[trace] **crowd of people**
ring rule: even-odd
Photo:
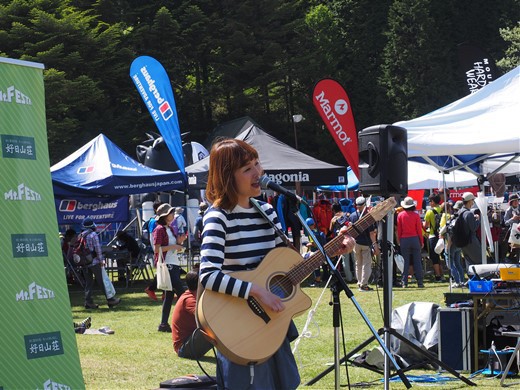
[[[172,333],[174,351],[182,358],[197,359],[204,356],[213,346],[201,333],[196,323],[196,308],[199,291],[204,289],[246,300],[251,300],[277,314],[287,309],[282,298],[262,285],[236,277],[231,271],[253,270],[259,266],[269,251],[275,248],[288,246],[308,258],[325,246],[329,240],[341,236],[341,243],[331,256],[338,261],[347,280],[356,283],[360,292],[370,292],[372,267],[380,255],[381,232],[376,223],[356,229],[355,239],[346,232],[371,209],[370,197],[360,194],[353,200],[329,203],[320,198],[313,209],[306,210],[306,230],[294,216],[294,206],[277,193],[267,201],[251,201],[263,198],[259,181],[263,173],[257,151],[247,143],[234,138],[216,142],[211,149],[206,199],[200,206],[193,233],[193,245],[200,250],[200,265],[187,272],[183,280],[179,257],[189,233],[182,207],[173,208],[169,203],[154,202],[154,215],[147,223],[155,263],[165,261],[173,288],[163,292],[161,318],[157,331]],[[413,198],[405,197],[395,211],[395,246],[404,259],[399,285],[408,289],[413,276],[419,288],[425,288],[424,250],[431,263],[435,282],[445,282],[444,263],[455,286],[464,287],[467,265],[482,263],[479,230],[481,217],[474,207],[475,197],[471,192],[464,193],[460,201],[455,202],[445,197],[444,191],[428,196],[429,205],[423,219]],[[291,321],[284,340],[273,356],[263,363],[247,366],[235,363],[220,351],[216,352],[218,385],[222,388],[274,388],[294,389],[300,385],[300,376],[289,344],[299,333]],[[64,256],[69,256],[74,243],[80,235],[84,237],[94,260],[83,268],[85,280],[85,309],[95,309],[99,307],[93,300],[93,283],[95,279],[104,291],[109,308],[117,306],[121,300],[108,294],[102,281],[104,259],[95,224],[89,217],[82,222],[82,232],[66,231],[63,246]],[[520,222],[518,194],[511,194],[502,223],[506,227]],[[331,272],[325,264],[310,276],[311,286],[321,286]],[[466,244],[459,247],[454,244],[455,220],[460,218]],[[130,251],[136,250],[132,237],[123,232],[117,235],[118,240]],[[156,279],[144,290],[151,300],[158,300]],[[308,232],[313,232],[307,240],[303,239]]]
[[[471,192],[464,192],[459,200],[451,200],[449,191],[441,188],[432,192],[421,205],[410,197],[404,198],[395,210],[394,230],[395,235],[390,246],[395,250],[389,254],[390,258],[395,254],[400,255],[405,262],[399,276],[394,267],[394,286],[407,288],[411,279],[421,288],[425,287],[425,275],[431,275],[434,283],[450,282],[452,287],[466,288],[468,280],[468,267],[473,264],[490,263],[497,261],[490,254],[488,246],[483,259],[480,235],[480,212],[475,203],[475,195]],[[372,207],[366,202],[371,198],[360,193],[354,199],[328,200],[321,196],[311,209],[299,210],[313,234],[310,235],[303,230],[308,237],[301,247],[303,254],[307,253],[312,254],[318,250],[315,239],[323,246],[334,237],[338,227],[354,224],[366,212]],[[383,282],[372,276],[372,269],[380,264],[381,233],[377,223],[362,231],[356,238],[356,246],[353,252],[342,256],[339,265],[346,282],[357,282],[358,290],[364,292],[373,290],[370,284]],[[518,194],[513,191],[510,195],[506,193],[507,208],[498,206],[490,207],[488,215],[494,240],[498,245],[497,258],[500,263],[518,263],[519,247],[508,242],[514,223],[520,223],[520,213],[518,205]],[[330,272],[326,263],[315,271],[309,285],[319,287],[328,279]],[[287,214],[280,206],[280,202],[276,192],[274,196],[267,199],[279,213]],[[455,231],[454,224],[460,214],[462,230]],[[286,233],[294,231],[289,224],[281,225]],[[465,236],[462,240],[453,239],[454,234]]]
[[[496,262],[486,249],[483,260],[481,244],[481,218],[480,211],[475,204],[475,195],[470,192],[463,193],[460,200],[455,201],[449,198],[449,193],[440,188],[437,192],[432,192],[427,199],[427,206],[419,205],[410,197],[405,197],[395,210],[394,228],[395,234],[392,247],[404,260],[403,269],[395,286],[407,288],[411,279],[416,281],[418,287],[424,288],[425,274],[433,274],[433,282],[446,282],[450,280],[452,287],[463,288],[467,287],[468,276],[467,272],[469,265]],[[369,284],[372,268],[380,263],[380,252],[381,236],[378,232],[378,225],[374,224],[356,236],[356,246],[352,254],[345,254],[340,265],[347,281],[357,281],[359,291],[373,291]],[[500,263],[518,263],[519,247],[507,242],[514,224],[520,222],[520,210],[518,204],[518,194],[512,192],[507,199],[508,207],[504,210],[490,209],[488,215],[500,252],[497,256]],[[339,219],[342,225],[354,224],[364,212],[370,212],[365,196],[359,196],[349,202],[355,205],[355,211],[341,211],[339,203],[335,202],[330,203],[330,227],[324,230],[315,225],[315,217],[307,219],[313,223],[312,230],[319,231],[329,239],[334,237],[334,225]],[[311,286],[319,286],[322,278],[317,270]],[[310,239],[308,246],[312,252],[317,249]],[[455,228],[457,219],[461,220],[459,224],[460,229]],[[324,202],[322,198],[320,205],[320,214]]]

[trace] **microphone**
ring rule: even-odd
[[[265,175],[260,177],[259,182],[260,186],[264,189],[270,189],[284,195],[290,199],[297,202],[301,202],[302,198],[291,191],[285,188],[271,180]]]

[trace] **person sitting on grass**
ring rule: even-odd
[[[205,355],[212,347],[212,343],[208,342],[200,331],[196,331],[197,327],[195,318],[196,304],[196,298],[198,282],[198,269],[195,268],[186,274],[185,281],[188,288],[179,298],[174,308],[172,318],[172,332],[173,346],[175,351],[180,358],[194,359],[198,359]]]

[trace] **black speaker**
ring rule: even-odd
[[[473,313],[473,308],[467,308],[453,309],[449,308],[441,308],[438,312],[439,333],[438,352],[439,360],[455,370],[471,371],[474,366]]]
[[[397,126],[389,125],[376,125],[364,129],[358,134],[359,142],[360,174],[359,189],[369,194],[376,195],[390,196],[395,195],[406,195],[408,191],[407,150],[407,136],[406,129]]]

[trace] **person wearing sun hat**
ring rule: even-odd
[[[478,264],[482,264],[481,243],[476,233],[476,232],[480,225],[480,216],[472,211],[472,208],[475,202],[475,195],[470,192],[464,192],[462,198],[463,206],[459,212],[459,218],[463,219],[465,228],[469,235],[469,243],[461,249],[467,265]]]
[[[401,252],[404,259],[404,263],[402,275],[402,287],[408,288],[408,275],[410,263],[414,268],[414,272],[419,288],[424,288],[423,280],[424,274],[421,259],[421,249],[424,244],[424,240],[422,232],[421,218],[416,212],[416,208],[414,199],[410,197],[406,197],[400,204],[404,210],[397,215],[397,237]]]
[[[461,256],[462,252],[462,249],[458,247],[451,242],[450,234],[446,234],[448,252],[449,256],[448,262],[453,280],[452,288],[465,287],[465,273],[464,269],[462,265],[462,260]],[[454,220],[457,216],[463,206],[463,200],[459,200],[453,204],[453,213],[448,219],[446,223],[446,231],[453,227]]]
[[[519,195],[515,193],[509,196],[509,206],[506,210],[504,214],[504,223],[508,230],[508,235],[505,237],[509,238],[509,233],[515,223],[520,223],[520,218]],[[520,250],[517,248],[510,248],[509,260],[513,262],[518,262],[520,253],[519,254]]]
[[[379,253],[379,248],[377,244],[377,226],[373,223],[360,233],[355,239],[356,243],[354,253],[356,264],[356,274],[358,282],[358,290],[361,292],[373,291],[373,289],[367,285],[372,271],[371,269],[372,263],[372,249],[377,257]],[[360,196],[355,199],[356,211],[349,216],[350,223],[354,224],[367,212],[366,207],[366,197]]]
[[[519,223],[520,221],[519,195],[517,194],[511,194],[509,197],[509,206],[506,210],[504,216],[504,224],[509,227],[514,223]]]
[[[102,267],[104,267],[104,258],[101,245],[98,234],[96,232],[97,227],[93,220],[87,217],[83,220],[81,236],[86,237],[86,242],[88,249],[92,252],[93,260],[91,264],[83,267],[83,271],[85,282],[85,308],[90,309],[96,309],[100,306],[93,302],[93,297],[94,277],[97,283],[97,284],[101,286],[102,290],[107,298],[107,303],[109,307],[115,307],[121,302],[120,298],[115,297],[108,298],[103,281],[102,272]]]
[[[157,208],[157,225],[153,232],[154,258],[154,264],[156,265],[160,256],[163,258],[168,268],[173,290],[164,292],[165,297],[163,301],[162,310],[161,322],[158,328],[159,332],[171,332],[172,330],[169,324],[169,318],[173,302],[174,294],[180,297],[184,293],[185,289],[180,278],[181,268],[177,252],[184,249],[182,244],[187,235],[175,237],[174,230],[171,225],[174,219],[174,208],[165,202]]]

